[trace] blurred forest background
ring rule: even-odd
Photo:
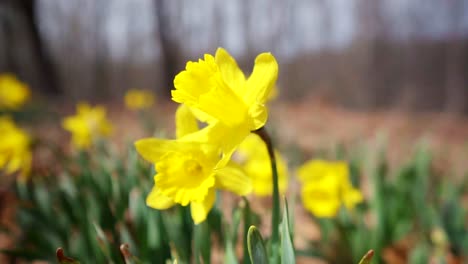
[[[468,0],[237,0],[233,1],[203,0],[194,1],[166,0],[0,0],[0,72],[13,72],[36,91],[65,98],[102,100],[120,98],[127,89],[132,87],[152,89],[162,96],[169,96],[174,75],[184,68],[186,60],[200,58],[203,53],[213,53],[218,46],[224,47],[236,57],[243,68],[248,72],[257,53],[270,50],[280,62],[279,88],[283,99],[294,100],[310,94],[344,106],[362,109],[396,108],[407,110],[420,110],[468,113]]]

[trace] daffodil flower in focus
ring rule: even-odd
[[[176,128],[177,140],[170,140],[153,138],[141,139],[135,143],[138,153],[145,159],[155,164],[155,169],[157,173],[154,178],[155,185],[147,198],[147,205],[153,208],[162,210],[172,207],[175,203],[185,206],[190,204],[192,218],[196,224],[203,222],[214,204],[216,189],[223,189],[231,191],[239,195],[245,195],[251,192],[252,186],[249,177],[240,169],[234,165],[218,166],[221,159],[219,146],[197,140],[198,127],[196,119],[186,106],[181,105],[176,113]]]
[[[131,89],[126,92],[124,99],[126,107],[131,110],[140,110],[149,108],[154,105],[155,100],[155,96],[154,95],[151,91],[140,89]]]
[[[31,166],[32,154],[30,148],[30,144],[31,140],[29,135],[24,131],[16,126],[14,122],[8,117],[0,117],[0,168],[9,174],[19,171],[20,172],[19,177],[20,181],[25,181],[29,175]]]
[[[17,79],[14,75],[7,73],[3,74],[0,74],[0,109],[17,110],[27,102],[30,97],[30,91],[27,85]]]
[[[106,112],[105,108],[100,106],[92,107],[88,104],[84,103],[77,104],[77,111],[76,115],[67,117],[63,120],[62,125],[64,129],[70,131],[72,134],[72,142],[78,149],[88,149],[92,144],[93,140],[100,138],[109,136],[112,130],[112,126],[106,117]]]
[[[256,57],[252,74],[247,79],[236,62],[226,50],[218,48],[214,57],[208,53],[197,62],[188,62],[185,70],[179,73],[174,80],[175,90],[172,91],[172,98],[175,102],[182,103],[188,106],[199,120],[209,124],[208,129],[204,130],[206,139],[217,142],[222,148],[226,163],[235,149],[251,131],[258,130],[264,126],[268,117],[268,112],[265,104],[268,99],[277,79],[278,71],[277,61],[271,53],[262,53]]]
[[[273,190],[271,165],[270,158],[262,140],[257,134],[250,134],[240,145],[236,150],[235,157],[248,176],[252,179],[253,189],[253,193],[259,196],[263,196],[272,195]],[[288,185],[288,178],[286,162],[277,151],[275,151],[276,161],[278,172],[278,184],[280,193],[285,193]]]
[[[330,218],[335,217],[342,206],[348,209],[352,209],[363,200],[362,193],[357,189],[353,187],[349,179],[349,170],[347,162],[331,162],[323,160],[312,160],[301,166],[298,170],[298,177],[302,184],[301,196],[305,208],[317,217]]]

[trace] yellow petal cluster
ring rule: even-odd
[[[110,136],[112,129],[111,123],[107,120],[105,108],[100,106],[92,107],[88,104],[84,103],[77,104],[77,111],[76,115],[70,116],[65,118],[62,123],[62,127],[66,130],[72,133],[72,142],[74,146],[80,149],[86,149],[90,147],[93,141],[99,138]]]
[[[6,74],[0,74],[0,109],[15,110],[19,109],[22,106],[29,100],[30,96],[30,91],[27,85],[19,80],[13,75],[8,73]]]
[[[147,90],[139,89],[131,89],[126,92],[124,99],[126,107],[131,110],[138,110],[147,109],[154,105],[155,100],[155,96],[154,95],[151,91]]]
[[[148,206],[161,210],[169,208],[176,204],[185,206],[190,204],[192,218],[196,224],[204,221],[214,204],[216,189],[225,189],[240,195],[245,195],[252,191],[251,181],[248,176],[237,167],[229,164],[225,166],[218,166],[221,160],[219,147],[215,144],[208,143],[197,140],[198,126],[195,118],[189,109],[182,104],[176,112],[176,128],[177,140],[172,140],[152,138],[142,139],[135,143],[138,153],[145,159],[154,164],[157,173],[154,177],[155,184],[147,199]]]
[[[278,73],[278,65],[273,55],[269,53],[261,53],[255,60],[255,64],[251,75],[247,79],[234,59],[225,49],[218,48],[214,57],[209,54],[205,54],[204,58],[194,62],[190,61],[186,65],[186,69],[176,76],[174,82],[175,90],[172,91],[172,98],[175,102],[182,103],[188,106],[199,120],[208,123],[207,138],[218,143],[221,147],[226,160],[228,160],[234,150],[245,138],[251,132],[264,126],[267,120],[268,114],[265,104],[276,81]]]
[[[236,154],[239,163],[250,178],[251,178],[253,186],[253,193],[259,196],[263,196],[272,195],[273,189],[271,164],[267,150],[263,141],[257,134],[250,134],[240,145],[237,149]],[[279,152],[275,151],[275,154],[278,172],[278,184],[280,193],[285,193],[288,185],[288,178],[286,162],[282,157]]]
[[[20,180],[26,180],[29,175],[31,166],[32,154],[30,148],[30,142],[31,140],[28,134],[24,131],[16,126],[14,122],[8,117],[0,117],[0,169],[5,171],[8,174],[16,172],[20,172],[19,177]]]
[[[352,209],[363,200],[362,192],[352,186],[349,177],[349,168],[347,163],[339,161],[335,162],[320,160],[313,160],[306,163],[299,168],[297,172],[299,179],[302,184],[301,194],[304,207],[317,217],[326,218],[330,218],[335,217],[343,205],[348,209]]]

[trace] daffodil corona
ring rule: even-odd
[[[77,113],[76,115],[65,118],[62,123],[63,128],[71,132],[72,134],[72,141],[75,146],[80,149],[84,149],[89,148],[92,144],[92,142],[98,138],[109,136],[112,130],[112,127],[110,123],[106,118],[106,113],[105,108],[100,106],[92,107],[84,102],[77,105]]]
[[[216,141],[222,148],[226,162],[235,149],[251,131],[262,128],[267,121],[268,113],[265,103],[268,99],[277,79],[278,71],[278,65],[273,55],[269,53],[263,53],[257,56],[252,74],[247,79],[236,62],[226,50],[219,48],[214,56],[207,54],[197,62],[188,62],[185,69],[176,76],[174,82],[175,88],[172,92],[172,99],[189,107],[200,121],[206,122],[210,125],[206,131],[211,141]]]
[[[298,177],[302,184],[301,196],[305,208],[318,217],[328,218],[336,216],[343,204],[347,209],[351,209],[363,200],[362,193],[357,189],[353,187],[349,179],[349,170],[347,162],[332,162],[321,160],[312,160],[301,166],[298,170]]]
[[[32,154],[30,148],[30,137],[26,132],[16,126],[12,120],[8,117],[0,117],[0,168],[9,174],[16,172],[19,172],[19,179],[22,181],[26,180],[29,175],[31,164]]]
[[[239,167],[228,165],[222,167],[218,165],[220,161],[220,151],[218,145],[197,141],[198,127],[195,118],[187,107],[182,104],[176,114],[177,140],[169,140],[153,138],[143,139],[136,142],[136,149],[143,158],[155,164],[155,168],[157,173],[154,177],[155,185],[147,198],[147,203],[150,207],[163,210],[172,207],[175,203],[185,206],[190,204],[192,217],[196,224],[203,222],[206,218],[208,213],[214,205],[216,188],[229,190],[239,195],[245,195],[252,191],[251,181]]]
[[[23,106],[30,97],[30,91],[26,84],[18,80],[14,75],[10,74],[0,74],[0,110],[3,109],[12,110],[16,110]]]

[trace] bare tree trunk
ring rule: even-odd
[[[445,109],[450,112],[459,113],[466,111],[466,98],[467,94],[464,87],[464,64],[466,59],[466,55],[464,42],[460,36],[460,25],[464,15],[463,6],[463,1],[452,0],[451,19],[451,27],[454,32],[447,46],[446,61],[446,81],[445,88],[446,96]]]
[[[165,84],[167,94],[165,95],[170,96],[170,91],[173,87],[173,77],[177,74],[178,70],[178,54],[180,50],[177,44],[173,39],[171,35],[171,30],[169,18],[170,14],[168,14],[167,4],[172,1],[159,0],[155,0],[156,17],[158,24],[158,35],[159,41],[161,45],[161,50],[162,54],[161,56],[163,71],[163,76],[164,80],[161,82]]]
[[[36,0],[11,0],[9,1],[18,12],[24,16],[26,28],[30,37],[30,47],[35,57],[35,60],[41,91],[50,94],[58,94],[60,91],[57,81],[56,73],[54,69],[53,64],[45,48],[45,46],[40,36],[40,33],[37,25],[36,6]]]

